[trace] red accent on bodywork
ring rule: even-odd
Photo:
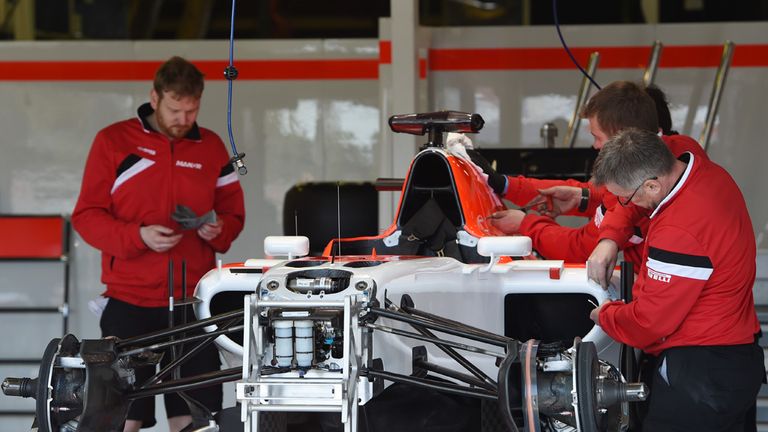
[[[559,267],[553,267],[549,269],[549,275],[550,279],[552,279],[559,280],[561,276],[561,268]]]

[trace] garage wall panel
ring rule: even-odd
[[[722,97],[709,148],[710,157],[728,170],[740,186],[748,204],[756,235],[765,230],[768,219],[768,174],[765,169],[768,153],[762,126],[768,91],[764,83],[768,78],[768,23],[722,24],[604,25],[562,27],[563,36],[584,68],[590,51],[600,51],[601,59],[595,78],[601,86],[619,79],[641,80],[652,44],[656,39],[665,44],[655,82],[669,95],[674,127],[679,131],[698,139],[702,131],[715,75],[725,40],[736,43],[733,62]],[[472,138],[486,147],[541,147],[539,129],[544,122],[554,122],[559,131],[558,144],[562,145],[582,77],[562,49],[555,29],[550,26],[528,27],[446,28],[432,29],[430,85],[431,99],[437,107],[481,112],[489,123],[484,131]],[[583,124],[577,137],[576,146],[585,147],[593,142]]]

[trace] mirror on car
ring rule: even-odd
[[[524,236],[495,236],[493,237],[484,237],[479,239],[477,247],[477,251],[481,256],[490,257],[510,256],[511,257],[522,257],[530,255],[532,250],[532,242],[530,237]]]
[[[305,236],[267,236],[264,241],[264,251],[267,256],[286,256],[290,259],[307,255],[309,251],[309,239]]]

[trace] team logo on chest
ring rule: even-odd
[[[176,161],[176,165],[177,167],[190,168],[200,170],[202,170],[202,165],[201,163],[178,160]]]
[[[647,270],[648,277],[652,279],[660,282],[669,283],[671,279],[671,275],[655,271],[649,268]]]
[[[140,151],[147,153],[151,155],[156,155],[156,151],[152,149],[140,146],[139,146],[136,148]]]

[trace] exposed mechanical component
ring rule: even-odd
[[[77,432],[121,431],[131,400],[147,396],[189,390],[220,382],[233,381],[241,376],[241,368],[235,368],[177,380],[165,379],[173,369],[184,363],[191,353],[211,343],[218,335],[242,330],[242,326],[235,325],[240,319],[243,311],[235,311],[213,318],[134,338],[119,340],[112,338],[79,341],[73,334],[51,340],[43,354],[38,378],[6,378],[2,384],[3,393],[9,396],[36,398],[36,424],[39,432]],[[156,351],[184,343],[197,345],[146,382],[136,382],[134,370],[138,366],[156,365],[163,356]],[[192,334],[193,330],[199,329],[213,323],[221,323],[223,329],[212,333]],[[187,334],[183,338],[173,339],[174,335]]]
[[[406,383],[454,394],[499,402],[502,417],[511,430],[539,431],[544,423],[554,430],[621,431],[627,426],[627,403],[645,399],[647,392],[643,384],[626,384],[616,368],[598,359],[596,345],[590,341],[577,341],[571,348],[561,342],[521,341],[419,309],[409,292],[419,293],[419,288],[411,285],[415,273],[422,272],[419,281],[424,285],[437,276],[444,297],[505,281],[515,273],[482,271],[484,264],[460,265],[448,257],[390,261],[379,256],[377,266],[350,267],[341,259],[296,271],[295,261],[269,269],[246,299],[245,309],[140,337],[123,340],[106,339],[80,342],[72,336],[52,341],[45,353],[38,380],[7,378],[2,387],[7,395],[37,398],[37,420],[43,430],[60,432],[66,428],[83,432],[119,429],[130,399],[190,389],[216,382],[240,380],[236,387],[246,431],[259,419],[259,413],[273,411],[327,411],[340,413],[346,431],[356,431],[358,405],[368,403],[384,386],[384,382]],[[143,364],[155,364],[160,360],[157,351],[178,344],[199,341],[209,343],[221,335],[244,330],[242,368],[233,368],[190,379],[166,380],[179,360],[146,382],[135,382],[134,367]],[[250,281],[248,272],[217,269],[211,277]],[[400,307],[376,290],[381,286],[401,296]],[[525,273],[530,278],[550,277],[547,266]],[[192,330],[218,325],[211,333],[197,334]],[[568,273],[553,281],[569,281]],[[595,298],[606,293],[596,287]],[[500,265],[513,269],[516,263]]]

